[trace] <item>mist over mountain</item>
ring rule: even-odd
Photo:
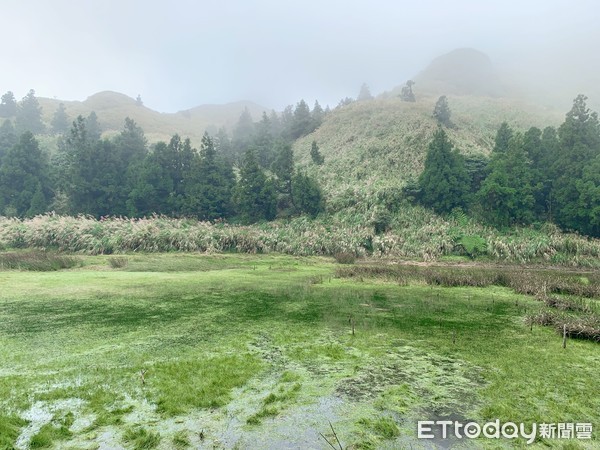
[[[436,58],[423,70],[412,79],[417,83],[418,91],[441,95],[469,95],[499,97],[509,94],[507,87],[503,84],[499,73],[488,56],[480,51],[468,48],[454,50]]]

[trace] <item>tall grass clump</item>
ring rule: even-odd
[[[80,259],[72,256],[62,255],[36,250],[21,252],[12,252],[0,253],[0,270],[12,270],[43,271],[53,271],[75,267],[81,264]]]
[[[157,432],[153,432],[149,431],[142,427],[132,427],[127,429],[123,435],[123,440],[131,445],[133,449],[137,450],[141,450],[152,449],[158,446],[160,442],[160,434]]]
[[[99,254],[138,252],[166,252],[175,251],[212,253],[217,252],[261,253],[274,252],[302,256],[318,255],[329,256],[350,252],[357,257],[366,256],[419,259],[431,262],[447,255],[463,255],[513,263],[543,262],[547,264],[572,265],[599,265],[600,241],[572,234],[563,234],[550,224],[538,230],[528,229],[515,229],[505,234],[471,221],[463,221],[453,218],[444,219],[422,208],[409,206],[398,209],[387,223],[385,231],[373,226],[372,215],[378,203],[365,200],[366,206],[357,203],[346,211],[313,219],[304,217],[247,226],[154,216],[149,218],[131,219],[120,217],[98,219],[88,216],[71,217],[48,214],[28,219],[6,218],[0,217],[0,248],[19,249],[23,248]]]

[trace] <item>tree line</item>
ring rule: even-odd
[[[112,215],[139,217],[158,214],[180,217],[193,217],[203,220],[230,219],[248,223],[300,214],[316,215],[324,209],[323,195],[317,181],[295,168],[291,143],[299,137],[310,133],[319,125],[325,113],[316,102],[312,112],[302,100],[293,110],[290,106],[281,116],[263,114],[262,120],[255,125],[247,109],[243,112],[230,140],[223,128],[213,138],[205,132],[199,150],[193,147],[190,140],[174,135],[168,143],[162,142],[149,146],[142,130],[133,120],[126,118],[122,132],[111,139],[103,139],[95,112],[86,117],[79,116],[58,141],[58,151],[51,157],[41,149],[35,134],[42,132],[41,128],[23,130],[17,127],[20,111],[28,108],[21,102],[16,111],[0,109],[0,113],[15,116],[15,126],[8,118],[0,128],[0,215],[30,217],[50,210],[67,214],[88,214],[97,217]],[[65,112],[63,104],[54,117]],[[3,97],[2,105],[11,103]],[[35,100],[32,90],[30,100]]]
[[[404,191],[409,197],[444,215],[458,208],[469,212],[474,216],[495,226],[529,225],[536,222],[553,222],[562,228],[593,236],[600,237],[600,126],[597,113],[587,108],[585,96],[579,95],[575,100],[563,123],[558,128],[547,127],[543,130],[533,127],[524,132],[515,131],[506,122],[500,126],[495,137],[495,144],[490,156],[463,156],[455,149],[441,124],[429,146],[423,171],[417,181],[408,184]]]

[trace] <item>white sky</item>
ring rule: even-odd
[[[201,104],[248,100],[278,109],[304,98],[311,104],[316,100],[334,107],[343,96],[355,97],[362,83],[367,82],[374,94],[390,89],[416,74],[434,57],[460,47],[472,47],[487,53],[495,64],[547,79],[547,85],[572,84],[573,97],[579,92],[577,83],[599,84],[600,3],[596,0],[450,0],[445,1],[355,0],[307,0],[291,2],[283,0],[169,0],[2,0],[0,22],[1,61],[0,70],[0,94],[12,89],[19,100],[32,87],[38,96],[55,97],[66,100],[81,100],[98,91],[113,90],[135,97],[139,92],[147,106],[160,111],[173,112]]]

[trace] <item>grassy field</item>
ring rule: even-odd
[[[226,254],[210,255],[171,253],[109,256],[76,256],[46,270],[0,270],[0,448],[135,448],[330,448],[324,438],[335,443],[331,425],[344,448],[428,448],[416,438],[416,421],[451,417],[458,420],[532,422],[592,422],[595,428],[593,441],[538,439],[531,448],[597,449],[600,413],[598,409],[600,346],[589,340],[569,339],[565,350],[555,329],[529,323],[527,317],[545,312],[549,306],[530,295],[518,294],[510,283],[481,282],[479,288],[452,280],[489,279],[472,267],[413,267],[376,269],[384,263],[360,262],[354,265],[337,265],[332,258]],[[591,272],[561,272],[558,276],[536,269],[542,279],[564,278],[560,295],[581,293],[589,307],[581,314],[595,314],[597,275]],[[455,442],[467,448],[525,447],[524,441],[480,440]]]

